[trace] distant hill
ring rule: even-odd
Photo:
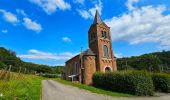
[[[170,72],[170,51],[161,51],[163,52],[158,52],[146,54],[139,56],[134,56],[126,58],[118,58],[117,61],[118,70],[133,69],[142,70],[146,70],[154,72],[161,71],[166,71]],[[17,57],[15,52],[11,50],[8,50],[2,47],[0,47],[0,69],[9,69],[10,64],[12,67],[11,71],[17,72],[21,69],[22,72],[24,72],[26,67],[27,71],[27,72],[31,72],[35,71],[38,73],[56,73],[61,74],[64,70],[64,66],[52,66],[36,64],[28,62],[25,62],[21,60],[21,59]]]
[[[146,54],[139,56],[134,56],[126,58],[118,58],[117,61],[118,70],[131,69],[145,70],[145,69],[149,71],[170,71],[170,51],[161,51],[163,52],[158,52]]]
[[[21,60],[21,59],[17,57],[15,52],[11,50],[8,50],[2,47],[0,47],[0,69],[9,69],[10,64],[12,66],[11,71],[18,72],[19,72],[20,69],[22,73],[23,72],[24,72],[26,68],[27,73],[34,72],[36,71],[38,73],[62,73],[64,69],[64,66],[52,66],[44,65],[36,64],[28,62],[25,62]]]

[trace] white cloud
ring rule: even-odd
[[[111,27],[112,37],[113,41],[126,41],[130,43],[131,45],[135,44],[151,42],[153,43],[157,43],[159,48],[166,49],[170,49],[170,14],[165,15],[163,14],[166,10],[166,7],[162,5],[160,6],[155,7],[151,6],[144,6],[140,8],[137,8],[132,10],[127,13],[122,14],[122,16],[116,17],[114,17],[105,21],[108,26]]]
[[[135,8],[133,5],[138,2],[140,1],[138,0],[128,0],[126,4],[126,6],[127,6],[129,10],[134,10]]]
[[[82,4],[83,5],[85,1],[86,0],[73,0],[74,3]]]
[[[27,15],[24,10],[20,9],[16,9],[16,11],[19,15],[20,14],[24,16],[28,16]]]
[[[71,39],[67,37],[63,37],[62,40],[65,42],[71,42]]]
[[[23,24],[27,29],[32,30],[38,32],[40,32],[42,29],[41,25],[38,23],[34,21],[33,21],[29,18],[25,17],[24,19],[23,17]]]
[[[91,18],[92,18],[92,16],[88,11],[84,10],[78,10],[79,14],[84,18],[86,19]]]
[[[118,58],[123,58],[123,55],[120,53],[115,53],[115,57]]]
[[[19,17],[18,19],[16,15],[12,13],[2,9],[0,9],[0,13],[4,14],[3,15],[3,18],[8,22],[14,25],[16,25],[18,22],[18,24],[23,23],[23,24],[27,29],[32,30],[38,32],[40,32],[42,29],[41,25],[38,23],[27,17],[26,16],[28,15],[23,11],[25,10],[20,9],[16,9],[17,14],[20,14],[24,16],[25,18],[22,18],[24,19],[20,21]],[[3,33],[7,33],[9,31],[7,30],[2,30]]]
[[[71,5],[63,0],[29,0],[30,2],[35,4],[42,8],[46,13],[50,15],[50,14],[54,13],[57,9],[64,10],[71,9]]]
[[[65,63],[56,63],[58,64],[54,64],[53,66],[65,66]]]
[[[9,31],[7,29],[3,29],[2,32],[3,33],[7,33]]]
[[[10,12],[8,12],[2,9],[0,9],[0,13],[2,13],[5,20],[10,23],[15,24],[18,22],[19,22],[19,21],[16,15]]]
[[[77,53],[66,52],[58,54],[51,53],[47,52],[40,51],[38,50],[32,49],[28,51],[28,54],[22,55],[17,55],[18,57],[27,59],[31,59],[46,60],[55,60],[53,61],[60,60],[67,60],[71,58],[77,54]]]
[[[94,5],[95,6],[87,10],[81,9],[79,9],[77,10],[82,17],[86,19],[92,19],[95,15],[96,10],[98,10],[101,15],[102,13],[102,11],[103,5],[101,1],[102,0],[98,0],[98,2]]]

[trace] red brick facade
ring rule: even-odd
[[[88,32],[88,35],[89,49],[79,55],[76,56],[66,62],[66,67],[65,71],[66,79],[68,80],[70,79],[69,75],[70,76],[74,75],[74,80],[88,85],[91,84],[92,84],[92,78],[93,74],[97,71],[103,72],[110,71],[116,71],[117,69],[112,48],[112,44],[111,37],[110,28],[103,22],[102,21],[97,11],[96,14],[94,22],[91,26]]]

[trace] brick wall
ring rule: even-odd
[[[66,80],[70,80],[71,79],[67,76],[74,74],[79,74],[80,72],[80,56],[78,55],[74,57],[73,58],[66,62],[66,69],[65,70]],[[75,64],[76,63],[77,63],[78,69],[78,73],[76,73]],[[72,70],[72,73],[70,73],[70,70]],[[78,80],[79,82],[79,79]]]
[[[92,83],[92,77],[93,75],[96,71],[96,65],[95,60],[95,56],[85,56],[83,57],[84,61],[84,65],[85,71],[84,70],[85,74],[84,72],[85,78],[84,83],[88,85],[91,85]]]

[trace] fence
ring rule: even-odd
[[[32,98],[30,98],[30,93],[33,93],[31,92],[30,91],[32,87],[32,84],[28,77],[26,77],[25,72],[26,74],[26,69],[23,71],[22,72],[20,68],[18,71],[18,73],[11,72],[11,66],[7,69],[8,68],[0,70],[0,100],[22,100],[20,99],[25,100],[35,100]]]

